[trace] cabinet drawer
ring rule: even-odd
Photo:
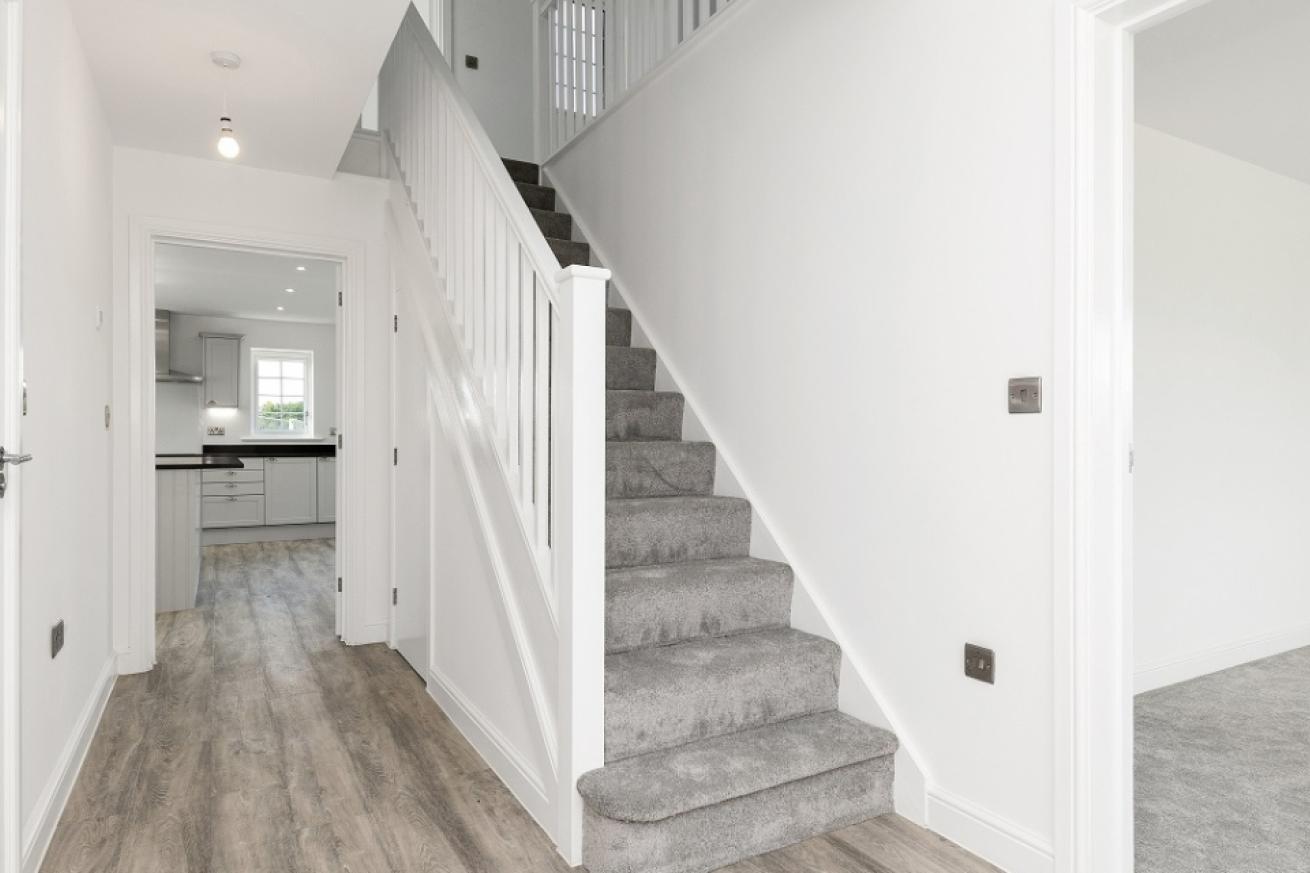
[[[241,496],[264,495],[264,484],[262,480],[251,482],[203,482],[203,495],[207,497],[214,496]]]
[[[240,482],[258,482],[262,483],[264,474],[262,469],[225,469],[223,470],[207,470],[202,472],[202,482],[206,484],[215,483]]]
[[[206,496],[202,498],[202,523],[204,528],[225,528],[262,526],[264,522],[264,497],[260,495],[247,495],[243,496]]]
[[[247,471],[255,470],[260,471],[264,470],[265,466],[264,461],[266,460],[261,455],[254,457],[243,457],[239,458]]]

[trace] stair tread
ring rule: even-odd
[[[517,182],[538,183],[540,176],[540,166],[534,163],[510,158],[502,158],[503,163],[513,180]]]
[[[719,637],[698,638],[673,645],[638,649],[606,656],[605,676],[606,730],[606,761],[614,761],[810,714],[836,709],[841,650],[834,642],[790,628],[775,628]]]
[[[653,390],[655,386],[656,354],[653,349],[624,346],[606,346],[606,387],[612,389]]]
[[[639,389],[606,389],[606,439],[611,440],[680,440],[682,433],[682,421],[684,406],[684,397],[678,392]]]
[[[834,710],[692,743],[619,761],[582,775],[577,786],[587,805],[601,816],[622,821],[652,822],[893,753],[897,750],[897,739],[889,732]]]
[[[606,573],[606,653],[616,653],[645,647],[672,645],[703,637],[720,636],[788,626],[793,584],[793,572],[787,564],[750,557],[734,557],[610,569]]]

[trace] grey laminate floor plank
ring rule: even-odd
[[[158,665],[151,673],[119,678],[46,858],[42,873],[565,873],[568,869],[542,831],[425,692],[422,681],[397,654],[383,646],[343,647],[334,634],[334,548],[331,540],[209,547],[206,551],[197,609],[157,617]],[[891,815],[724,869],[724,873],[994,873],[948,843]]]

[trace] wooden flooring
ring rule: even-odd
[[[43,866],[43,873],[530,873],[566,872],[552,845],[427,695],[417,675],[386,646],[343,647],[334,636],[333,542],[322,540],[208,547],[206,551],[199,608],[158,617],[158,667],[148,674],[120,678]],[[897,816],[889,816],[726,868],[725,873],[994,873],[995,869]]]

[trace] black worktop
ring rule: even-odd
[[[239,469],[244,468],[244,464],[235,455],[165,454],[156,454],[156,470],[193,470],[216,469]]]
[[[207,444],[203,446],[203,451],[206,456],[245,457],[334,457],[337,449],[333,443],[327,443],[287,443],[283,444],[269,443]]]

